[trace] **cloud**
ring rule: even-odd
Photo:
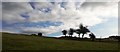
[[[112,2],[114,3],[108,2],[55,2],[54,4],[50,2],[34,2],[34,4],[26,3],[3,3],[3,21],[6,21],[8,23],[18,23],[22,22],[37,23],[45,21],[57,22],[61,22],[62,24],[58,26],[52,26],[52,25],[48,27],[43,28],[37,27],[25,27],[19,28],[23,31],[21,32],[28,32],[26,33],[33,32],[42,32],[46,34],[50,34],[55,32],[60,31],[64,29],[74,28],[78,28],[79,24],[82,23],[87,26],[92,27],[98,24],[106,22],[108,19],[113,18],[117,18],[118,12],[117,14],[118,8],[117,2]],[[22,16],[19,15],[24,13],[27,12],[27,14],[24,14],[30,17],[26,18]]]
[[[24,3],[14,2],[3,2],[2,5],[2,15],[3,13],[2,20],[5,21],[7,23],[11,23],[24,22],[25,20],[25,18],[21,17],[20,14],[27,12],[32,10],[32,9],[28,3]]]
[[[76,6],[75,4],[77,3],[72,2],[69,2],[64,5],[64,8],[60,6],[60,3],[56,3],[53,5],[52,5],[49,3],[44,3],[44,1],[42,5],[41,1],[39,4],[38,2],[36,8],[38,9],[40,8],[44,8],[49,7],[47,8],[52,8],[52,10],[50,14],[47,14],[37,10],[36,12],[36,10],[31,14],[34,14],[30,16],[32,17],[28,20],[33,21],[37,21],[35,22],[40,21],[46,21],[44,20],[48,21],[46,20],[57,21],[62,21],[63,23],[69,25],[67,26],[72,26],[74,24],[76,26],[81,23],[83,23],[83,24],[91,26],[101,23],[107,19],[113,17],[117,17],[117,11],[118,11],[117,7],[117,3],[113,3],[99,2],[95,3],[97,2],[90,2],[81,4],[83,5],[79,4],[78,5],[82,6],[79,8],[81,9],[76,10]],[[91,22],[92,21],[94,22]]]
[[[49,27],[44,28],[34,27],[26,27],[28,28],[24,27],[26,28],[23,27],[22,29],[22,33],[36,33],[41,32],[46,35],[49,34],[56,32],[58,32],[60,30],[54,27],[56,26],[51,26]]]

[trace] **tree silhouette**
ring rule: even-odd
[[[36,36],[36,34],[31,34],[32,36]]]
[[[62,32],[64,36],[65,35],[66,38],[67,30],[63,30]]]
[[[79,27],[81,29],[85,28],[84,27],[83,24],[80,24]]]
[[[74,30],[73,28],[70,28],[69,32],[69,36],[72,37]]]
[[[78,35],[80,39],[80,34],[82,34],[82,39],[84,35],[84,34],[88,34],[86,33],[91,31],[86,27],[88,26],[84,27],[83,24],[80,24],[79,27],[79,29],[75,29],[75,30],[72,28],[69,29],[68,33],[69,37],[73,37],[72,36],[74,32],[78,34]],[[64,30],[62,31],[63,35],[65,35],[66,37],[67,32],[68,31]],[[95,34],[91,33],[94,34],[92,36]]]
[[[42,36],[42,33],[38,33],[38,36]]]
[[[87,25],[85,28],[82,23],[81,25],[80,23],[79,27],[80,28],[75,30],[75,31],[78,35],[80,39],[80,34],[82,34],[82,39],[84,35],[85,34],[87,34],[85,33],[90,32],[88,28],[87,30]]]
[[[80,23],[79,29],[80,27],[80,31],[78,32],[82,33],[82,39],[85,33],[86,34],[88,32],[90,32],[88,28],[87,30],[87,25],[85,28],[82,23],[81,25]]]
[[[116,39],[120,42],[120,36],[109,36],[109,38]]]
[[[90,34],[89,35],[91,40],[94,41],[95,37],[96,38],[94,34],[92,33]]]
[[[79,29],[78,28],[75,32],[77,33],[79,38],[80,38],[81,30]]]

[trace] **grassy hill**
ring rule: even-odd
[[[118,43],[116,42],[111,42],[113,43],[107,42],[98,42],[86,41],[82,41],[68,40],[60,39],[50,38],[35,36],[29,36],[17,34],[3,33],[2,34],[2,42],[3,40],[2,45],[2,49],[5,50],[118,50]]]

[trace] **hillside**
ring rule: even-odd
[[[3,40],[2,45],[2,49],[5,50],[118,50],[118,43],[114,42],[113,43],[101,42],[86,41],[82,41],[68,40],[60,39],[50,38],[35,36],[29,36],[17,34],[3,33],[2,34],[2,42]]]

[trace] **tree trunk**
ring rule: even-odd
[[[80,39],[80,34],[78,35],[79,37]]]
[[[83,39],[84,35],[83,33],[82,37]]]

